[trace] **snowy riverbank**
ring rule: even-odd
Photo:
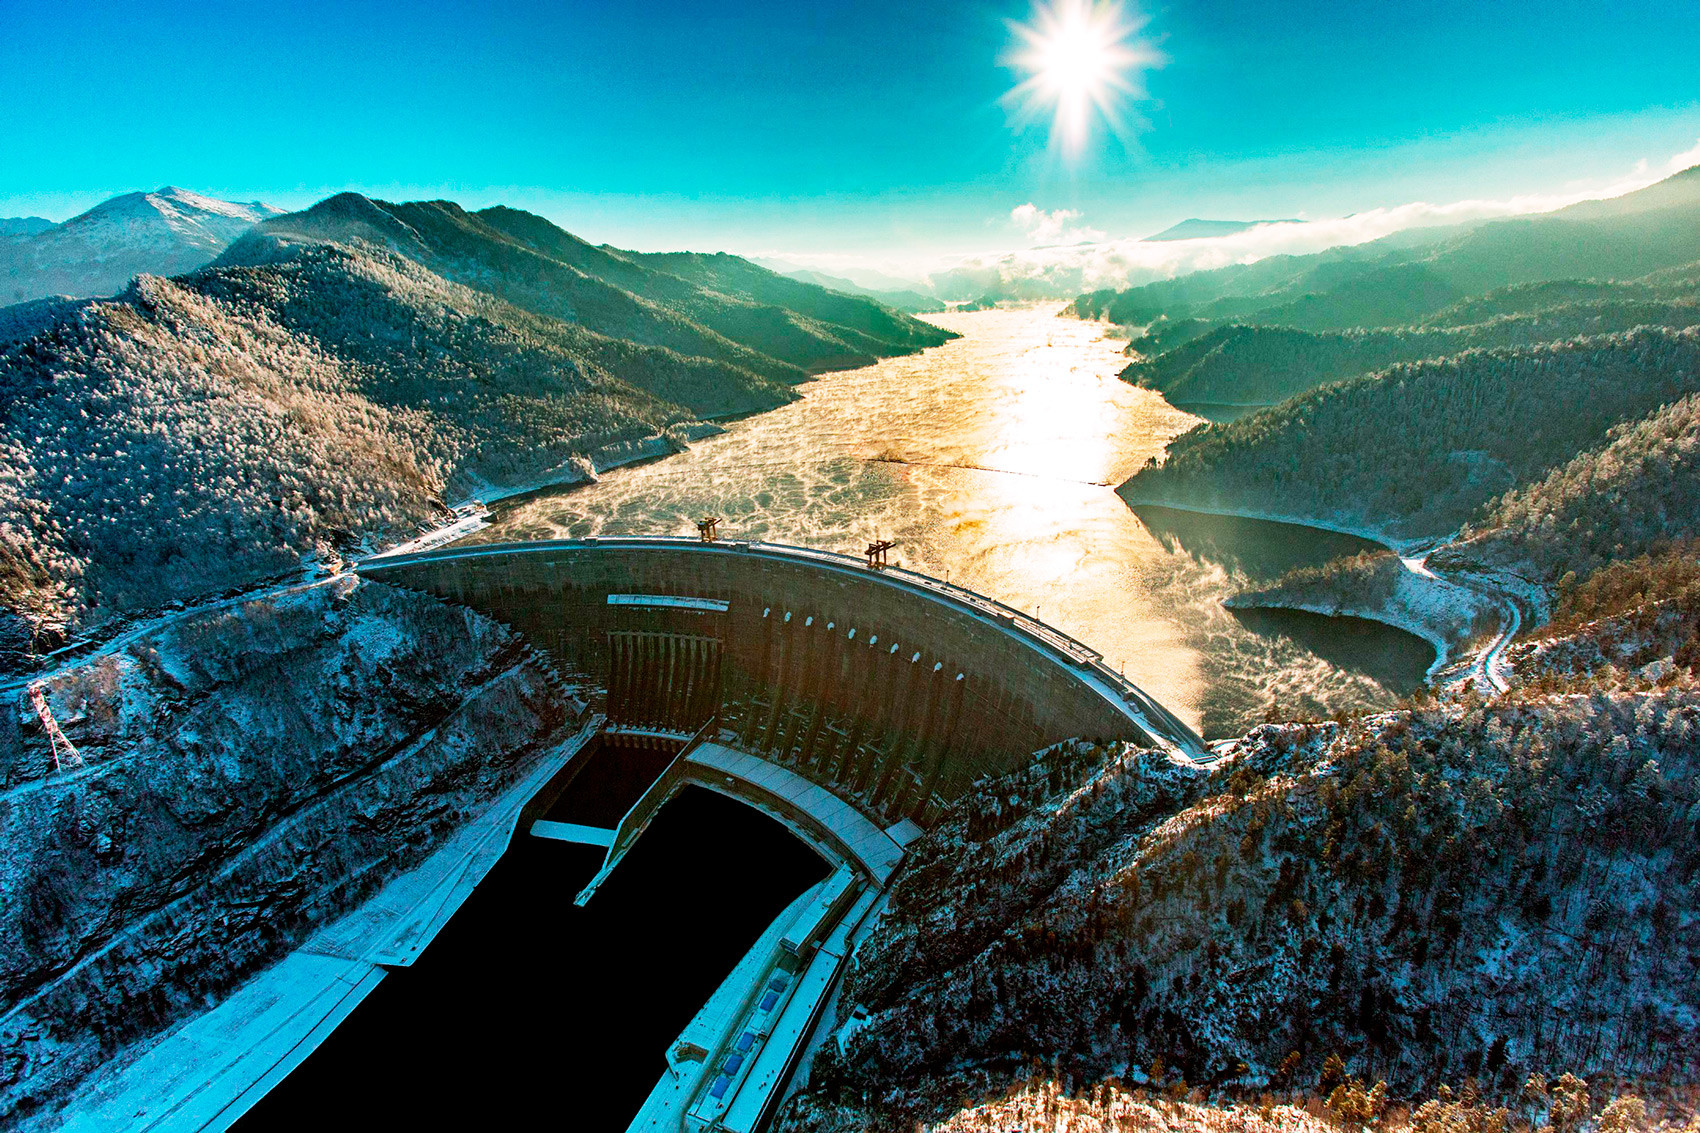
[[[1412,566],[1394,554],[1374,556],[1373,577],[1366,586],[1362,572],[1296,571],[1268,587],[1244,591],[1223,602],[1230,609],[1274,608],[1300,610],[1330,616],[1352,616],[1382,623],[1423,638],[1437,653],[1426,675],[1431,681],[1446,668],[1456,651],[1463,650],[1476,632],[1499,624],[1499,606],[1477,591]]]
[[[1338,516],[1319,518],[1248,509],[1196,505],[1158,498],[1132,498],[1117,489],[1130,507],[1160,507],[1180,512],[1272,522],[1348,535],[1381,545],[1392,553],[1372,567],[1380,576],[1370,580],[1361,572],[1316,570],[1295,572],[1268,587],[1247,591],[1227,599],[1223,605],[1236,609],[1285,608],[1332,616],[1352,616],[1374,621],[1420,636],[1437,650],[1427,676],[1432,682],[1453,666],[1468,663],[1464,673],[1502,690],[1506,684],[1494,665],[1522,623],[1522,606],[1531,604],[1532,594],[1512,593],[1495,579],[1475,576],[1453,578],[1441,575],[1427,565],[1429,554],[1447,541],[1396,539],[1380,527]],[[1496,626],[1492,637],[1472,651],[1471,645]]]

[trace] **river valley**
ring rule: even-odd
[[[1242,586],[1370,546],[1360,539],[1289,525],[1128,507],[1113,488],[1201,419],[1117,378],[1126,359],[1105,325],[1057,316],[1049,306],[929,316],[962,337],[941,347],[811,381],[799,402],[734,423],[680,455],[609,472],[599,482],[531,498],[502,508],[478,541],[648,534],[692,534],[699,516],[721,516],[721,538],[765,540],[856,553],[875,538],[896,540],[893,560],[1001,600],[1072,633],[1209,738],[1239,734],[1271,714],[1301,715],[1386,705],[1420,683],[1434,652],[1411,634],[1372,623],[1274,611],[1235,615],[1219,603]]]

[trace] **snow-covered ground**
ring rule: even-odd
[[[71,1088],[121,1047],[149,1041],[301,943],[308,933],[353,907],[376,883],[423,858],[444,832],[480,814],[546,750],[583,722],[585,704],[510,630],[434,599],[344,577],[283,594],[194,612],[51,676],[44,689],[59,723],[84,756],[82,768],[59,775],[40,732],[14,726],[15,744],[0,745],[1,894],[42,893],[41,901],[0,900],[0,980],[13,991],[0,1018],[0,1058],[13,1072],[0,1083],[0,1125]],[[389,935],[395,949],[420,943]]]

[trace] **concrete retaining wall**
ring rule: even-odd
[[[721,725],[737,733],[743,746],[833,785],[887,815],[924,818],[980,775],[1006,770],[1046,744],[1071,737],[1147,739],[1135,713],[1098,667],[1011,625],[1008,616],[840,557],[770,547],[636,539],[479,546],[368,561],[361,573],[467,604],[518,628],[567,668],[615,690],[609,721],[673,719],[682,704],[705,719],[714,706],[669,686],[667,674],[634,680],[633,657],[657,657],[700,687],[705,670],[677,659],[708,657],[703,641],[721,642],[714,664]],[[609,604],[610,595],[692,596],[725,602],[726,610],[688,604]],[[701,721],[679,717],[673,725],[687,731]],[[633,691],[664,699],[660,705],[643,701]]]

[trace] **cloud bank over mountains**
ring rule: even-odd
[[[1099,288],[1119,288],[1283,254],[1311,254],[1332,247],[1361,244],[1407,230],[1465,224],[1555,210],[1584,200],[1614,197],[1646,186],[1700,162],[1699,143],[1659,166],[1642,161],[1630,174],[1611,183],[1553,192],[1524,194],[1502,199],[1475,198],[1440,204],[1420,201],[1369,210],[1343,217],[1310,221],[1264,224],[1227,236],[1153,242],[1140,238],[1092,239],[1075,210],[1044,211],[1029,202],[1013,210],[1010,217],[1036,242],[1053,246],[966,257],[948,268],[931,273],[930,280],[942,298],[968,298],[995,290],[1015,299],[1064,297]]]
[[[787,252],[784,258],[843,275],[853,268],[876,266],[888,274],[928,282],[941,299],[971,299],[990,293],[1016,299],[1065,298],[1099,288],[1119,288],[1283,254],[1300,255],[1377,240],[1404,231],[1479,223],[1510,217],[1547,212],[1586,200],[1615,197],[1645,187],[1673,173],[1700,164],[1700,142],[1662,162],[1644,161],[1616,180],[1501,198],[1473,198],[1444,203],[1418,201],[1373,209],[1337,218],[1263,224],[1225,236],[1157,241],[1132,236],[1111,238],[1088,225],[1082,212],[1072,209],[1045,210],[1032,201],[1013,207],[1007,223],[1024,236],[1027,248],[965,255],[945,263],[903,265],[844,255],[822,257]]]

